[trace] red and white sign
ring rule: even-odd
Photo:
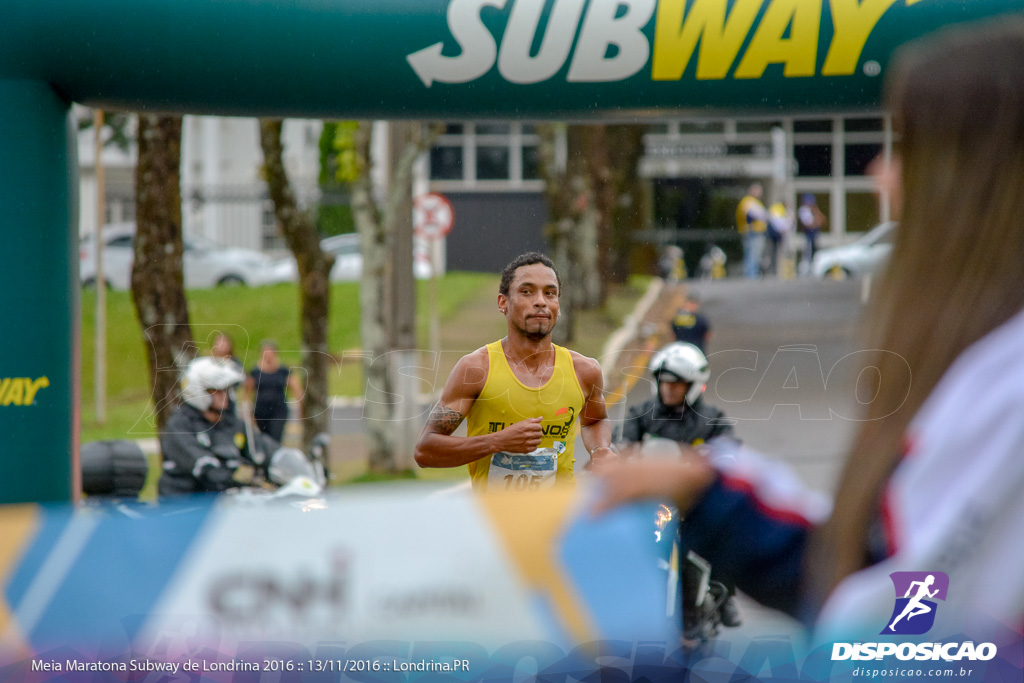
[[[454,210],[448,199],[441,194],[429,193],[415,197],[413,208],[413,227],[415,234],[428,239],[437,239],[448,234],[451,230],[454,222]]]

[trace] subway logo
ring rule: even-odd
[[[631,78],[649,66],[651,81],[678,81],[693,61],[697,80],[735,79],[759,79],[770,64],[782,64],[784,77],[845,76],[855,73],[865,44],[881,18],[898,0],[828,0],[830,12],[825,14],[823,0],[592,0],[555,0],[545,15],[546,0],[450,0],[447,9],[447,28],[461,52],[451,56],[442,54],[445,45],[441,41],[406,56],[409,64],[426,87],[437,83],[467,83],[486,75],[495,65],[503,80],[517,84],[538,83],[552,79],[568,64],[566,81],[579,83],[614,82]],[[507,19],[499,42],[483,20],[508,8]],[[819,65],[819,40],[829,41]],[[899,0],[907,6],[930,0]],[[653,19],[653,39],[647,36]],[[877,74],[865,65],[865,73]]]

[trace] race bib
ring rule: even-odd
[[[555,486],[557,467],[557,454],[554,448],[539,448],[528,454],[516,454],[501,452],[492,454],[488,476],[488,491],[537,491],[551,488]]]

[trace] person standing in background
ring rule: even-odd
[[[801,205],[798,211],[798,216],[800,227],[804,232],[807,240],[804,257],[804,261],[809,272],[815,254],[817,250],[817,239],[821,230],[827,227],[828,220],[817,204],[813,194],[803,194],[801,201]]]
[[[702,353],[706,353],[705,345],[710,335],[711,326],[707,317],[700,312],[701,302],[697,294],[688,291],[682,307],[672,319],[671,326],[674,337],[677,342],[689,343],[697,347]]]
[[[235,364],[239,370],[243,369],[242,361],[234,354],[232,338],[224,332],[218,332],[214,338],[211,348],[211,356],[224,361],[229,361]]]
[[[760,277],[761,271],[761,261],[764,253],[767,225],[767,215],[762,201],[763,193],[763,187],[757,183],[753,183],[748,189],[747,193],[739,202],[736,212],[736,220],[737,228],[743,240],[744,252],[744,276],[749,279],[756,279]]]
[[[782,202],[776,202],[768,208],[767,231],[767,264],[764,272],[768,274],[779,275],[779,261],[780,249],[784,251],[784,246],[793,227],[793,215],[787,206]]]
[[[264,339],[261,343],[261,354],[259,362],[252,368],[246,381],[246,390],[253,407],[253,418],[260,431],[281,443],[288,416],[287,393],[289,388],[296,399],[302,395],[302,388],[297,378],[290,371],[288,367],[280,364],[276,342]]]
[[[232,339],[226,332],[217,332],[211,345],[210,355],[215,359],[232,365],[237,371],[240,378],[239,383],[228,388],[228,402],[225,412],[232,414],[236,414],[236,391],[240,386],[245,374],[243,363],[234,353]]]

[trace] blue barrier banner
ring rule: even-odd
[[[670,587],[674,575],[655,539],[656,505],[639,505],[596,517],[588,513],[588,488],[536,493],[525,506],[522,494],[479,496],[467,491],[442,495],[432,486],[352,488],[326,497],[259,503],[245,496],[200,497],[153,506],[8,506],[0,511],[0,681],[22,683],[94,683],[186,681],[411,683],[433,681],[704,681],[708,682],[771,681],[937,680],[1020,683],[1024,669],[1024,641],[1019,631],[996,624],[985,625],[986,642],[976,642],[962,634],[911,640],[872,635],[873,642],[811,642],[798,624],[781,615],[744,603],[745,627],[703,643],[683,643]]]

